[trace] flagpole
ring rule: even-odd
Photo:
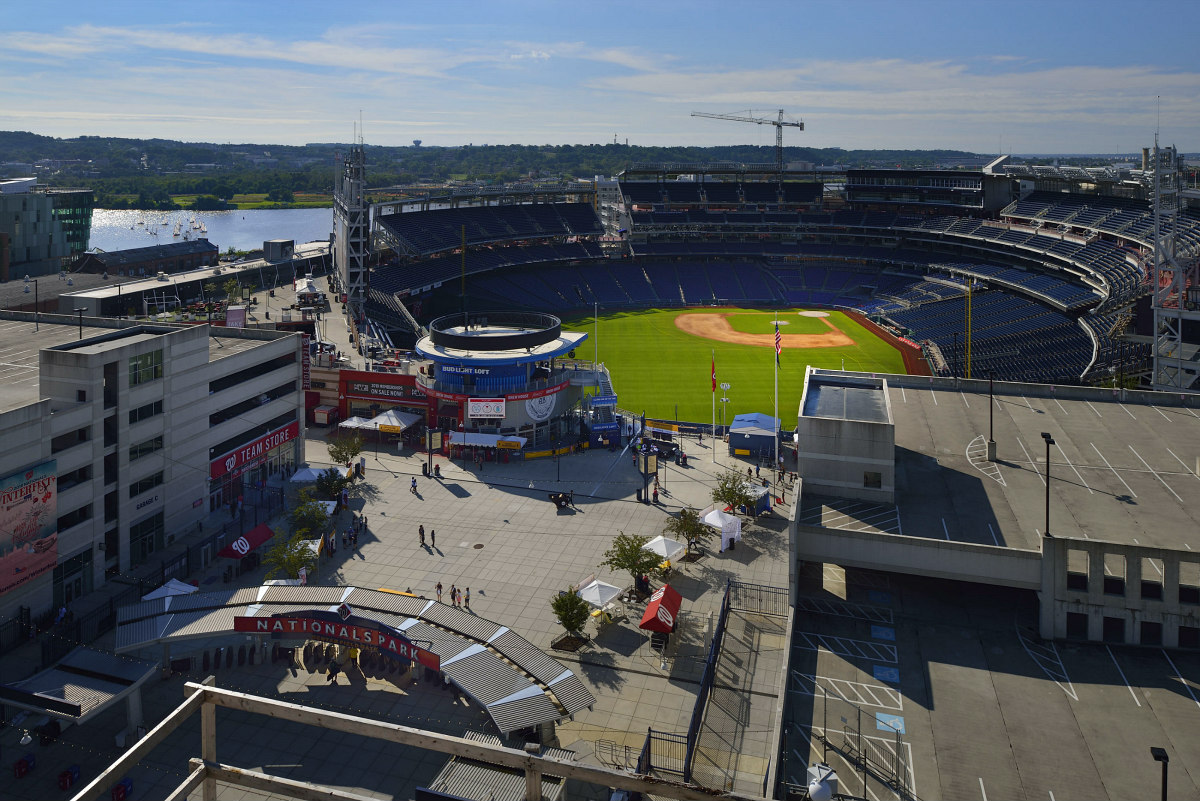
[[[713,463],[715,463],[716,452],[715,417],[715,393],[716,385],[715,362],[715,348],[712,351],[712,369],[711,373],[712,385],[712,438],[711,442]]]
[[[776,358],[774,372],[774,415],[776,423],[776,428],[774,432],[774,457],[771,469],[771,476],[777,476],[776,472],[779,460],[779,435],[780,437],[778,410],[778,374],[781,346],[781,340],[778,325],[778,313],[776,309],[775,322],[775,342]],[[777,488],[777,477],[771,484]]]

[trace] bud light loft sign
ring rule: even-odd
[[[434,670],[440,670],[440,657],[436,653],[417,646],[397,631],[378,622],[366,620],[352,615],[343,620],[337,612],[311,610],[270,617],[234,617],[234,631],[270,635],[274,637],[309,638],[349,645],[356,647],[377,649],[382,655],[397,659],[414,660]]]

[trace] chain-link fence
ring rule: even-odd
[[[900,691],[880,685],[866,685],[794,672],[789,677],[789,693],[810,696],[812,702],[811,723],[792,722],[785,733],[784,760],[781,777],[786,790],[797,789],[803,785],[807,764],[818,761],[830,765],[839,775],[839,793],[851,798],[916,800],[911,763],[911,746],[905,741]]]

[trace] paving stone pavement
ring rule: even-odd
[[[686,732],[711,634],[727,579],[784,587],[788,584],[786,520],[774,512],[747,526],[737,549],[682,565],[670,582],[684,597],[679,631],[665,659],[650,651],[646,634],[637,628],[643,607],[631,603],[623,616],[595,635],[590,645],[575,654],[550,651],[551,641],[562,632],[550,609],[550,598],[591,574],[622,587],[632,584],[629,575],[613,575],[599,564],[617,532],[655,536],[680,506],[708,506],[715,475],[729,465],[746,465],[723,453],[714,460],[709,439],[686,443],[690,467],[666,466],[658,506],[635,501],[639,481],[629,453],[600,451],[541,461],[484,464],[481,471],[437,456],[441,480],[421,476],[424,454],[367,451],[366,480],[358,484],[350,507],[369,521],[356,552],[340,548],[334,558],[323,560],[315,583],[409,590],[433,599],[437,582],[470,589],[472,612],[510,627],[577,672],[596,697],[596,705],[557,726],[558,741],[592,763],[598,762],[597,743],[640,748],[649,729]],[[218,759],[236,765],[390,798],[411,798],[416,787],[430,781],[447,759],[443,755],[223,710],[218,711]],[[487,717],[472,701],[449,689],[405,679],[389,681],[349,674],[330,687],[324,674],[302,667],[289,670],[270,664],[214,670],[218,686],[448,733],[488,729]],[[70,727],[56,745],[37,749],[39,766],[29,778],[0,787],[0,799],[46,798],[63,766],[79,762],[86,780],[119,754],[111,735],[125,725],[122,706],[81,727]],[[188,758],[199,754],[199,716],[195,716],[132,772],[136,798],[162,797],[185,777]],[[743,740],[747,747],[761,748],[777,697],[783,652],[773,648],[756,653],[754,690],[744,716],[755,732]],[[150,683],[144,692],[147,723],[152,725],[183,699],[181,677]],[[305,447],[310,466],[329,463],[321,432],[314,428]],[[558,511],[546,493],[574,489],[576,508]],[[174,645],[172,656],[184,656],[221,643],[215,641]],[[222,785],[221,799],[263,798],[262,794]],[[572,798],[606,797],[600,788],[572,786]],[[10,726],[0,736],[4,756],[17,753]],[[419,545],[417,526],[436,533],[436,547]],[[413,475],[418,476],[418,495],[407,491]],[[241,580],[247,586],[262,579],[257,572]],[[97,645],[111,647],[111,634]]]

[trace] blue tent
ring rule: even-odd
[[[737,415],[730,426],[728,435],[729,451],[731,455],[751,456],[756,458],[763,455],[773,459],[776,439],[779,435],[779,420],[763,413],[747,413]]]

